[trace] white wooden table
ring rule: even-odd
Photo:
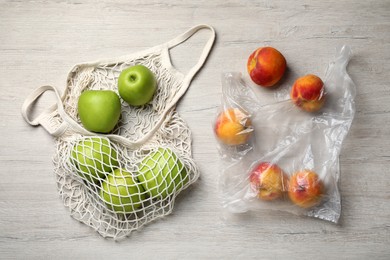
[[[390,259],[390,88],[390,1],[288,1],[94,1],[90,0],[68,1],[13,1],[1,0],[0,5],[0,145],[1,178],[0,183],[0,259],[252,259]],[[210,24],[217,31],[217,41],[204,67],[194,79],[190,88],[178,106],[179,112],[189,125],[193,134],[193,155],[201,170],[201,178],[184,196],[179,198],[171,215],[148,225],[120,242],[102,238],[98,233],[71,218],[57,193],[51,159],[54,152],[54,139],[42,128],[31,127],[21,118],[20,109],[25,97],[38,86],[50,84],[64,90],[67,73],[73,64],[132,53],[165,42],[200,22]],[[282,50],[296,75],[309,72],[322,76],[337,46],[347,44],[352,48],[354,55],[347,69],[357,86],[356,108],[357,112],[351,130],[343,146],[340,159],[341,173],[342,216],[338,225],[315,219],[300,217],[286,213],[248,214],[242,219],[224,220],[217,187],[219,159],[211,123],[220,102],[221,89],[220,74],[225,71],[245,72],[246,59],[255,48],[265,45],[270,45]],[[173,64],[185,72],[194,64],[207,35],[201,33],[198,37],[191,39],[190,43],[173,50]],[[54,98],[48,95],[39,102],[39,108],[50,106]]]

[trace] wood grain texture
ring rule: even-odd
[[[2,0],[0,4],[0,158],[1,168],[0,191],[0,259],[11,259],[210,259],[390,259],[390,88],[390,1],[335,1],[266,1],[177,1],[108,1],[79,0],[75,1],[12,1]],[[41,128],[29,127],[20,116],[20,109],[25,97],[38,86],[50,84],[64,90],[67,73],[74,64],[127,54],[163,43],[199,23],[211,24],[217,30],[217,40],[206,64],[194,79],[190,88],[178,105],[179,113],[188,122],[193,134],[193,154],[201,170],[201,179],[178,199],[173,214],[149,225],[120,242],[104,239],[88,227],[72,219],[58,196],[52,169],[51,158],[54,152],[54,140]],[[253,213],[227,220],[221,210],[218,189],[218,156],[211,126],[221,95],[220,74],[225,71],[245,72],[246,59],[255,48],[266,44],[282,49],[289,63],[291,79],[308,71],[322,76],[338,45],[349,44],[354,54],[347,70],[357,86],[356,108],[357,112],[351,130],[343,146],[340,159],[341,173],[342,216],[339,226],[318,220],[300,217],[281,212]],[[175,66],[186,72],[194,64],[206,38],[205,32],[190,42],[173,50],[172,57]],[[39,102],[38,110],[53,104],[53,98],[48,95]]]

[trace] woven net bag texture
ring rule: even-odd
[[[69,208],[71,216],[94,229],[103,236],[117,239],[125,237],[146,224],[171,213],[178,194],[196,181],[199,176],[199,171],[192,157],[191,150],[191,133],[189,128],[179,115],[175,106],[188,88],[193,77],[203,65],[213,45],[215,38],[215,30],[209,25],[198,25],[169,41],[144,51],[113,59],[75,65],[68,75],[65,91],[62,97],[56,88],[51,86],[41,86],[28,96],[22,106],[22,116],[31,125],[41,125],[55,138],[56,148],[53,159],[55,175],[58,189],[65,206]],[[151,102],[139,107],[130,106],[122,100],[120,120],[110,134],[98,134],[87,131],[82,125],[78,113],[78,101],[82,92],[88,90],[110,90],[118,93],[118,77],[123,70],[134,65],[144,65],[152,71],[157,81],[157,89]],[[169,50],[184,42],[201,29],[208,29],[211,33],[198,61],[185,76],[172,66]],[[31,116],[31,108],[37,99],[48,90],[55,91],[57,103],[32,120]]]
[[[77,111],[77,101],[81,93],[87,89],[112,90],[117,92],[117,80],[121,70],[136,64],[145,65],[154,72],[158,81],[158,88],[152,102],[142,107],[132,107],[123,101],[121,118],[113,133],[135,144],[157,128],[156,132],[148,140],[137,145],[127,145],[119,140],[112,140],[103,136],[86,136],[68,128],[63,135],[56,138],[56,153],[54,157],[55,172],[58,188],[64,203],[69,209],[74,218],[92,227],[103,236],[117,239],[128,235],[133,231],[154,220],[172,212],[176,196],[199,178],[199,172],[191,156],[191,134],[189,128],[179,116],[174,106],[167,112],[168,106],[172,102],[182,86],[182,78],[173,76],[169,69],[162,66],[161,57],[158,53],[153,53],[146,57],[118,62],[76,66],[69,75],[67,91],[63,98],[64,110],[75,121],[81,124]],[[61,124],[62,118],[53,111],[52,125]]]

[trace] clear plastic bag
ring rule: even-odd
[[[223,207],[233,213],[241,213],[251,210],[280,210],[315,217],[337,223],[341,213],[341,201],[338,184],[340,175],[339,164],[339,155],[342,143],[350,128],[355,112],[354,100],[355,94],[355,85],[348,75],[346,68],[351,57],[351,49],[347,46],[343,46],[338,51],[334,61],[330,63],[325,77],[324,84],[326,92],[326,102],[320,111],[316,113],[305,112],[295,106],[291,101],[287,89],[282,86],[274,90],[258,91],[258,87],[252,88],[250,83],[246,83],[240,73],[225,73],[222,77],[222,103],[219,109],[214,125],[215,134],[221,159],[220,188]],[[228,145],[221,141],[220,136],[215,127],[219,123],[221,111],[232,109],[243,112],[251,123],[245,126],[245,131],[239,131],[236,135],[249,135],[248,140],[240,145]],[[272,189],[263,190],[264,194],[260,194],[261,187],[253,181],[253,177],[259,177],[258,173],[266,171],[274,176],[268,180]],[[303,191],[302,178],[307,182],[312,183],[312,187],[306,187],[305,192],[314,194],[315,201],[304,201],[299,193]]]

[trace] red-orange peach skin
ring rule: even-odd
[[[278,83],[283,76],[286,70],[287,65],[285,57],[277,50],[271,47],[262,47],[254,51],[249,57],[247,63],[247,70],[253,82],[263,87],[271,87]]]
[[[324,104],[325,98],[324,83],[319,77],[315,75],[310,74],[299,78],[295,82],[290,93],[291,99],[295,105],[301,108],[306,111],[310,112],[314,112],[320,110]]]

